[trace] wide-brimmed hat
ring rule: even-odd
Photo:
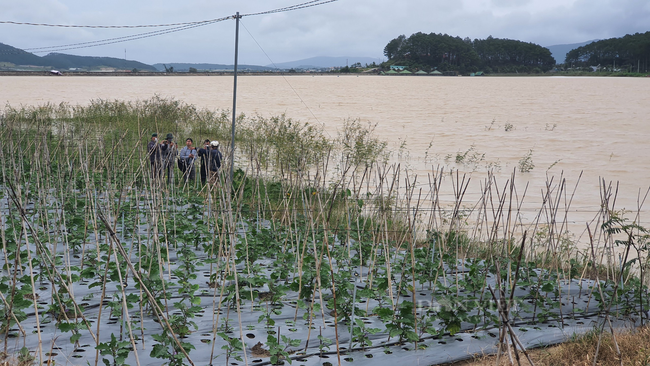
[[[171,140],[173,139],[173,135],[172,133],[168,133],[166,136],[166,140]]]

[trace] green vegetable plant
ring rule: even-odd
[[[158,343],[154,345],[150,354],[151,357],[166,360],[169,366],[183,366],[185,356],[175,341],[173,337],[167,328],[164,328],[161,334],[153,334],[152,337]],[[196,347],[190,343],[181,341],[180,344],[184,351],[189,352]],[[171,326],[174,327],[173,321]]]
[[[111,317],[120,321],[120,340],[122,340],[123,329],[123,325],[125,320],[123,317],[124,313],[123,305],[125,301],[128,309],[132,309],[136,303],[139,303],[139,296],[133,293],[127,294],[123,302],[122,295],[118,292],[113,295],[112,300],[107,303],[107,307],[110,308],[110,313]]]
[[[18,366],[25,366],[32,365],[36,359],[36,357],[30,353],[29,349],[27,347],[23,346],[19,352],[17,359],[18,359]]]
[[[321,358],[322,358],[323,354],[326,350],[329,351],[330,349],[330,344],[331,346],[334,342],[330,339],[319,334],[317,338],[318,338],[319,342],[319,346],[318,347]]]
[[[387,319],[392,315],[392,317],[386,325],[386,329],[389,333],[389,337],[399,337],[399,342],[409,341],[410,342],[416,342],[420,339],[415,331],[416,321],[413,311],[413,303],[409,301],[404,301],[399,304],[398,308],[394,313],[389,309],[379,309],[378,312],[380,318]]]
[[[289,357],[290,353],[289,348],[292,347],[298,347],[301,342],[299,339],[292,339],[286,336],[278,334],[277,338],[275,335],[271,334],[268,335],[266,344],[269,349],[270,357],[271,364],[276,365],[282,364],[282,360],[286,359],[291,365],[292,362]],[[283,344],[279,343],[281,338],[282,343]]]
[[[111,340],[108,342],[104,342],[99,344],[95,348],[100,351],[100,355],[105,356],[111,356],[113,361],[111,364],[110,359],[102,358],[103,363],[107,366],[117,366],[126,365],[125,361],[132,349],[131,343],[128,341],[122,341],[118,340],[116,336],[111,332]]]
[[[371,347],[373,344],[369,337],[369,336],[382,332],[380,328],[368,328],[362,319],[356,318],[355,321],[355,326],[352,333],[352,341],[356,343],[357,347],[361,347],[364,351],[367,347]]]
[[[220,348],[226,351],[226,365],[230,365],[230,359],[231,357],[238,361],[242,362],[243,360],[241,356],[237,353],[244,350],[243,344],[239,338],[233,337],[228,336],[225,332],[220,332],[216,333],[227,343]]]

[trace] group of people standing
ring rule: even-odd
[[[198,164],[197,159],[200,159],[200,172],[201,182],[204,186],[209,179],[210,183],[215,184],[218,179],[218,172],[221,167],[222,155],[219,149],[219,142],[207,140],[203,141],[203,146],[198,149],[193,146],[193,139],[187,138],[184,146],[179,153],[178,146],[174,141],[173,134],[168,133],[164,141],[158,142],[158,133],[153,133],[147,147],[151,165],[151,174],[153,180],[161,180],[165,172],[167,184],[171,183],[173,179],[174,161],[176,160],[179,169],[182,173],[183,182],[194,181],[196,168]]]

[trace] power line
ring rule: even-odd
[[[91,47],[111,44],[118,43],[162,35],[199,27],[219,22],[230,19],[232,17],[224,17],[205,22],[197,23],[190,25],[181,26],[167,29],[148,32],[127,36],[106,39],[94,41],[47,47],[29,48],[24,49],[24,51],[30,51],[33,53],[41,53]]]
[[[207,23],[212,22],[219,19],[210,19],[212,20],[207,20],[191,22],[177,23],[159,24],[137,25],[84,25],[62,24],[38,23],[25,22],[7,21],[0,21],[0,25],[1,24],[24,25],[33,26],[56,27],[67,28],[84,28],[107,29],[134,28],[168,27],[179,26],[193,25],[203,23]]]
[[[319,124],[324,125],[318,118],[305,102],[300,95],[282,73],[282,77],[296,95],[301,102],[307,109],[313,117]],[[279,68],[266,52],[245,25],[241,22],[242,25],[247,32],[260,49],[269,60],[273,66],[277,69]],[[330,134],[326,131],[325,131],[328,135]],[[332,0],[335,1],[337,0]]]
[[[172,27],[198,25],[204,23],[213,23],[224,20],[224,18],[216,18],[216,19],[186,22],[155,24],[131,25],[86,25],[64,24],[40,23],[9,21],[0,21],[0,24],[22,25],[48,27],[71,28],[111,29],[147,28],[164,27]],[[339,0],[329,0],[325,1],[321,0],[313,0],[308,2],[262,12],[253,13],[242,15],[243,16],[250,16],[268,14],[283,12],[306,8],[337,1]],[[225,17],[225,18],[226,19],[232,18],[232,16]]]
[[[61,51],[106,45],[124,42],[157,36],[181,31],[215,23],[233,18],[236,16],[227,16],[208,20],[189,22],[158,24],[136,25],[79,25],[59,24],[20,22],[10,21],[0,21],[0,24],[6,24],[36,26],[68,28],[118,29],[132,28],[171,27],[166,29],[142,33],[133,35],[79,43],[56,46],[29,48],[22,50],[34,53],[41,53]],[[286,7],[260,12],[241,15],[241,17],[279,13],[308,8],[334,2],[339,0],[312,0],[307,2]],[[16,51],[10,52],[0,52],[4,54],[17,53],[21,53]]]
[[[307,2],[286,7],[262,12],[252,13],[241,15],[242,17],[247,16],[252,16],[269,14],[285,12],[291,11],[295,10],[308,8],[338,1],[339,0],[325,0],[327,1],[319,0],[313,0]]]

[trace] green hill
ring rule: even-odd
[[[108,57],[79,56],[57,53],[51,53],[41,58],[61,69],[79,68],[89,70],[94,70],[103,67],[113,68],[121,70],[131,70],[135,68],[140,71],[158,71],[154,67],[140,62]]]
[[[616,38],[612,38],[596,41],[571,50],[566,55],[566,64],[575,67],[586,67],[599,65],[597,66],[611,70],[624,70],[630,72],[634,72],[647,71],[650,58],[650,31],[643,33],[628,34],[622,37]]]
[[[17,48],[4,44],[0,43],[0,62],[9,63],[16,65],[22,65],[43,66],[41,67],[51,66],[43,58]]]
[[[390,41],[384,49],[384,54],[389,60],[382,66],[398,65],[405,66],[413,70],[457,71],[464,74],[481,71],[488,73],[539,73],[549,71],[555,64],[555,59],[551,56],[551,51],[536,44],[515,40],[494,38],[490,36],[486,39],[473,39],[456,37],[445,34],[425,33],[419,32],[407,37],[402,35]]]
[[[49,68],[66,70],[73,69],[79,69],[89,71],[99,70],[101,68],[111,68],[119,70],[129,70],[136,69],[140,71],[147,71],[156,72],[157,70],[152,66],[140,62],[108,57],[78,56],[59,53],[51,53],[45,56],[41,57],[14,47],[0,43],[0,64],[5,64],[4,68],[15,69],[25,68],[27,66],[35,66],[41,68]],[[13,67],[9,67],[8,64],[13,64]]]

